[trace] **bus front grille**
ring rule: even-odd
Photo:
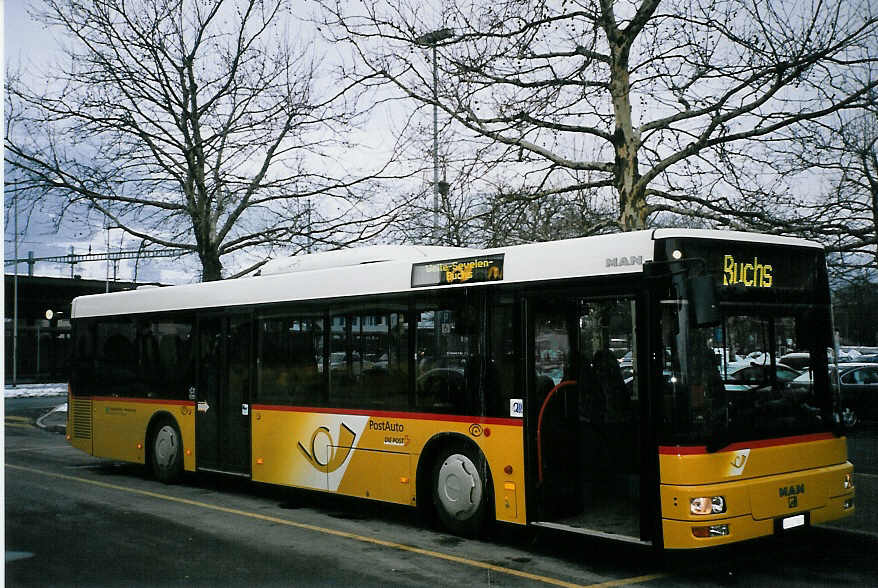
[[[73,426],[72,437],[78,439],[84,439],[88,440],[92,438],[92,399],[80,399],[72,398],[72,408]]]

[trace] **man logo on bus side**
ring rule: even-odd
[[[606,258],[606,267],[609,268],[613,267],[636,266],[643,266],[643,256],[623,256],[621,257],[616,257]]]
[[[303,446],[301,442],[298,443],[298,449],[309,463],[317,470],[329,474],[340,468],[347,458],[353,448],[356,433],[343,423],[340,424],[339,443],[334,443],[328,427],[322,425],[316,429],[312,435],[310,445],[310,451]],[[318,437],[324,437],[328,441],[324,444],[326,456],[321,456],[317,450]]]

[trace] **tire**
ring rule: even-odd
[[[183,455],[182,438],[177,424],[170,418],[165,417],[159,420],[152,429],[149,443],[151,468],[156,478],[166,484],[172,484],[178,482],[182,476],[183,466]]]
[[[432,484],[433,504],[442,526],[452,533],[467,537],[476,537],[483,531],[490,512],[490,505],[492,497],[490,474],[484,457],[478,452],[461,443],[447,445],[438,455],[433,469]]]
[[[842,415],[843,425],[848,429],[852,429],[856,425],[858,420],[857,415],[853,411],[848,408],[844,408]]]

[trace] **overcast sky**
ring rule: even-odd
[[[19,237],[18,241],[19,259],[26,258],[29,251],[33,251],[35,257],[49,257],[69,254],[71,245],[76,253],[105,252],[109,243],[112,251],[137,249],[139,242],[116,229],[94,233],[81,227],[67,226],[59,233],[55,232],[52,223],[53,210],[28,211],[19,209]],[[7,68],[19,68],[22,72],[43,71],[61,56],[61,42],[52,31],[29,17],[28,7],[38,5],[41,0],[0,0],[3,4],[4,62]],[[199,263],[191,254],[182,260],[163,258],[141,261],[137,265],[137,281],[175,284],[197,282],[200,277]],[[14,199],[4,197],[4,259],[14,259]],[[109,275],[112,280],[114,268],[104,261],[75,264],[73,272],[85,278],[104,279]],[[35,275],[61,277],[70,277],[72,268],[68,263],[36,263]],[[118,280],[129,281],[135,279],[135,262],[131,260],[119,261],[115,269]],[[18,266],[19,274],[27,274],[27,263]],[[5,273],[14,273],[14,265],[5,266]]]
[[[7,68],[19,69],[23,72],[43,70],[58,58],[60,46],[53,32],[32,19],[28,13],[28,8],[33,2],[22,0],[5,0],[3,14],[4,62]],[[105,251],[107,235],[91,235],[68,230],[60,234],[54,231],[51,222],[50,212],[19,209],[19,221],[18,258],[25,258],[31,250],[36,258],[68,254],[72,245],[76,253],[87,253],[90,244],[93,251]],[[14,215],[14,200],[6,196],[4,200],[5,223],[4,242],[4,259],[13,259],[15,246]],[[74,266],[74,273],[87,278],[104,279],[107,274],[107,264],[100,262],[85,263]],[[35,269],[35,274],[47,276],[70,276],[70,265],[55,263],[39,263]],[[120,265],[117,275],[126,280],[133,278],[133,268]],[[22,274],[27,273],[27,264],[20,264],[17,271]],[[10,265],[5,267],[5,272],[12,273],[15,267]],[[118,245],[119,237],[111,232],[110,236]],[[153,272],[153,277],[143,279],[157,279],[158,275]]]
[[[19,259],[27,257],[28,251],[33,251],[35,257],[67,255],[73,245],[75,253],[104,252],[108,246],[115,251],[136,249],[141,242],[116,230],[94,232],[85,226],[68,222],[60,234],[55,231],[51,222],[58,211],[49,208],[45,210],[19,210]],[[23,78],[32,71],[37,78],[59,59],[64,59],[62,48],[63,38],[57,38],[54,31],[33,20],[28,13],[28,7],[37,6],[44,0],[0,0],[4,5],[4,55],[6,67],[22,72]],[[394,142],[385,135],[394,124],[395,109],[387,104],[374,112],[367,129],[352,129],[346,139],[363,147],[359,152],[345,152],[338,162],[352,172],[359,166],[372,167]],[[197,282],[200,276],[200,265],[192,254],[179,259],[157,259],[138,262],[137,281],[157,281],[169,284]],[[14,259],[13,200],[7,196],[5,203],[4,259]],[[108,265],[104,262],[90,262],[75,265],[74,273],[89,278],[104,279],[108,272]],[[36,275],[57,276],[71,276],[71,265],[60,263],[39,263],[35,271]],[[134,261],[121,261],[116,270],[120,280],[134,280]],[[336,47],[328,46],[323,56],[331,61],[341,59]],[[27,264],[21,264],[18,269],[19,273],[27,273]],[[232,270],[231,260],[224,258],[224,265]],[[14,268],[10,264],[5,270],[11,274]]]

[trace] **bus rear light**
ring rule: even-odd
[[[843,489],[847,490],[853,488],[853,484],[852,473],[847,473],[844,475],[843,482]]]
[[[722,524],[720,525],[716,525],[692,527],[692,535],[698,538],[706,538],[724,536],[729,535],[729,524]]]
[[[694,515],[706,515],[722,513],[726,511],[726,504],[724,496],[714,496],[710,497],[704,497],[690,498],[690,513]]]

